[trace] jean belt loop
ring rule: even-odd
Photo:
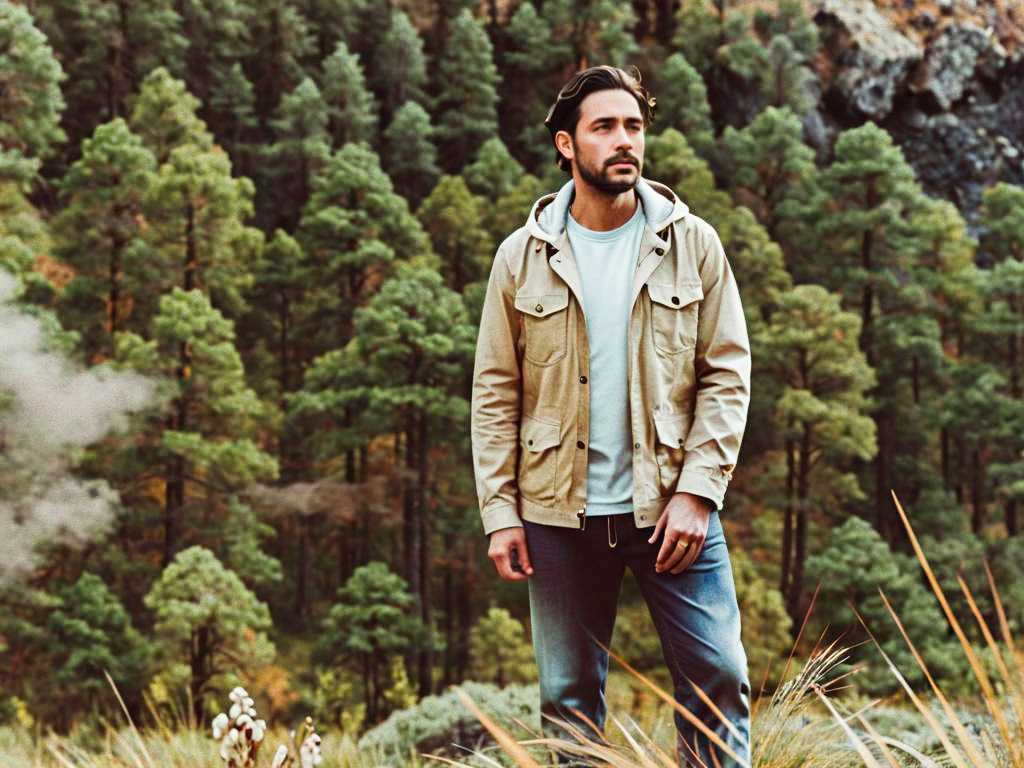
[[[608,542],[609,548],[615,548],[617,544],[617,532],[615,524],[615,515],[607,515],[608,525]]]

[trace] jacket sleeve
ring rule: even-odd
[[[684,446],[684,462],[676,492],[685,492],[709,498],[719,510],[736,463],[745,426],[749,402],[751,358],[745,319],[737,286],[717,233],[707,223],[699,222],[706,229],[705,246],[700,266],[704,295],[699,314],[695,362],[697,389],[693,423]]]
[[[475,479],[484,530],[487,535],[499,529],[523,526],[518,511],[517,465],[519,458],[519,430],[521,407],[521,371],[517,352],[520,330],[518,314],[514,307],[514,284],[504,252],[500,248],[493,263],[483,308],[476,350],[472,392],[471,431]]]

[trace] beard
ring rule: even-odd
[[[606,160],[600,167],[588,163],[581,157],[574,141],[574,147],[576,158],[576,167],[582,180],[595,189],[606,194],[617,195],[634,188],[640,177],[641,165],[637,157],[626,151],[621,151]],[[631,179],[620,179],[610,176],[610,166],[624,161],[632,162],[637,169],[636,176]]]

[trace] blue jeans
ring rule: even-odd
[[[653,528],[637,529],[630,514],[588,518],[584,530],[524,523],[528,552],[534,571],[529,581],[533,644],[539,669],[542,713],[574,724],[590,736],[596,736],[587,721],[603,729],[606,714],[605,687],[609,658],[601,646],[610,647],[621,581],[627,566],[632,570],[652,617],[673,682],[674,697],[749,763],[750,695],[746,658],[740,638],[740,619],[728,551],[718,513],[712,514],[706,543],[696,562],[680,574],[656,573],[654,566],[661,540],[648,544]],[[736,765],[685,719],[676,712],[680,760],[696,753],[706,766],[713,766],[710,750],[722,766]],[[690,681],[700,687],[742,735],[739,740],[695,694]],[[548,733],[563,735],[556,726],[547,725]]]

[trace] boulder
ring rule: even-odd
[[[923,58],[922,48],[903,34],[884,16],[878,11],[871,0],[819,0],[814,18],[821,29],[824,49],[831,52],[838,71],[830,89],[841,97],[852,120],[870,119],[881,122],[891,111],[894,99],[905,77]]]
[[[910,90],[921,97],[923,106],[931,112],[948,111],[966,92],[980,59],[991,47],[991,35],[985,31],[970,25],[951,25],[944,30],[930,47],[926,57],[917,68],[910,82]]]

